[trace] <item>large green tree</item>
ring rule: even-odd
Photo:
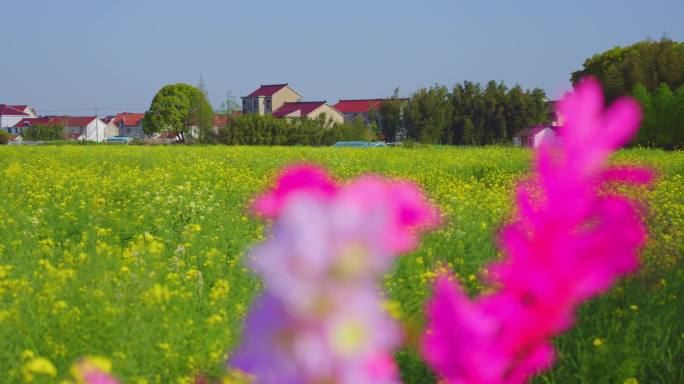
[[[403,114],[408,138],[424,143],[434,144],[443,143],[451,143],[452,134],[450,129],[453,121],[453,106],[450,100],[450,95],[446,87],[437,85],[427,89],[423,88],[414,93],[409,100]]]
[[[662,83],[666,84],[672,89],[676,89],[684,83],[684,42],[675,42],[667,38],[663,38],[658,41],[648,40],[639,42],[626,47],[616,47],[605,52],[597,54],[585,60],[582,69],[572,73],[571,78],[574,85],[584,76],[592,76],[598,78],[603,84],[606,98],[609,102],[622,95],[628,95],[640,84],[644,85],[647,90],[652,92]]]
[[[642,123],[634,144],[646,146],[652,146],[671,149],[676,148],[684,148],[684,85],[680,86],[674,93],[667,84],[663,83],[650,93],[643,84],[637,85],[633,92],[634,98],[641,104],[643,115]]]
[[[546,96],[543,90],[536,88],[532,90],[523,90],[518,84],[509,90],[504,84],[491,81],[483,88],[481,84],[466,81],[453,87],[451,94],[451,102],[453,106],[452,144],[477,145],[495,144],[508,142],[518,131],[531,125],[545,123],[548,118],[548,105]]]
[[[380,105],[377,114],[372,115],[377,118],[381,136],[385,141],[394,142],[398,140],[398,136],[402,135],[403,128],[402,111],[406,104],[406,100],[399,97],[399,88],[396,88],[393,93],[392,97],[383,100]]]
[[[151,134],[159,132],[170,132],[176,135],[183,143],[186,139],[186,135],[190,133],[196,133],[200,139],[212,129],[214,112],[205,95],[199,88],[187,84],[179,83],[164,86],[157,93],[153,99],[149,109],[145,114],[143,122],[143,129],[146,134]]]

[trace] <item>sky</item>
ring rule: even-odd
[[[344,1],[306,0],[215,0],[59,0],[18,1],[0,0],[2,48],[0,52],[0,103],[33,105],[40,114],[112,114],[123,111],[145,111],[157,90],[168,83],[182,82],[197,85],[201,75],[213,105],[218,108],[230,92],[237,100],[262,84],[287,82],[307,100],[326,100],[332,104],[341,99],[388,97],[398,86],[403,97],[420,88],[439,83],[450,87],[465,80],[484,83],[492,79],[529,88],[542,87],[552,99],[570,89],[569,77],[590,56],[616,46],[625,46],[646,38],[658,39],[665,35],[676,41],[684,41],[684,0],[565,0],[422,0],[348,0]]]

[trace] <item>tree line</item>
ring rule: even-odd
[[[538,88],[527,90],[518,85],[509,88],[501,82],[490,81],[484,86],[476,82],[465,81],[449,89],[441,84],[419,89],[407,99],[399,99],[397,89],[392,97],[382,102],[377,114],[378,124],[382,135],[386,140],[393,141],[407,139],[422,143],[435,144],[478,145],[501,144],[510,142],[513,136],[521,130],[531,125],[547,123],[549,118],[549,105],[545,92]]]
[[[643,112],[643,118],[640,130],[632,144],[665,148],[684,148],[684,42],[675,42],[667,38],[663,38],[657,41],[645,40],[626,47],[617,47],[593,56],[584,61],[583,69],[572,73],[571,82],[576,83],[586,76],[596,77],[602,82],[606,96],[606,101],[610,102],[620,96],[632,95],[640,102]]]
[[[310,145],[314,146],[325,145],[331,145],[339,141],[346,141],[359,140],[368,141],[376,139],[362,120],[357,120],[350,124],[337,124],[323,114],[316,119],[298,118],[278,118],[268,115],[246,114],[229,118],[227,126],[219,127],[217,131],[206,137],[206,142],[234,145]]]

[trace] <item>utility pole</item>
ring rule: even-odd
[[[229,89],[226,93],[226,116],[228,117],[232,111],[231,108],[230,104],[231,96],[231,91]]]
[[[99,132],[98,113],[98,108],[96,107],[94,108],[95,114],[95,122],[96,138],[96,142],[99,142]],[[86,134],[87,137],[87,132]],[[86,130],[87,131],[87,127]]]

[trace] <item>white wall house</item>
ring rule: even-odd
[[[20,134],[20,128],[15,128],[15,125],[24,118],[33,118],[37,117],[35,110],[27,105],[14,105],[0,104],[0,129],[7,131],[8,133],[17,135]]]
[[[67,117],[67,137],[70,139],[74,139],[78,141],[85,141],[104,142],[106,138],[106,134],[107,123],[106,123],[100,119],[93,116],[94,117]]]
[[[47,116],[38,118],[25,118],[20,120],[14,127],[20,135],[23,128],[33,125],[46,125],[57,126],[63,128],[65,133],[66,138],[70,140],[104,142],[106,138],[106,130],[109,125],[102,120],[94,116]]]
[[[532,127],[521,130],[513,138],[513,143],[515,146],[536,148],[545,142],[555,142],[558,138],[559,126],[545,125],[543,126]]]

